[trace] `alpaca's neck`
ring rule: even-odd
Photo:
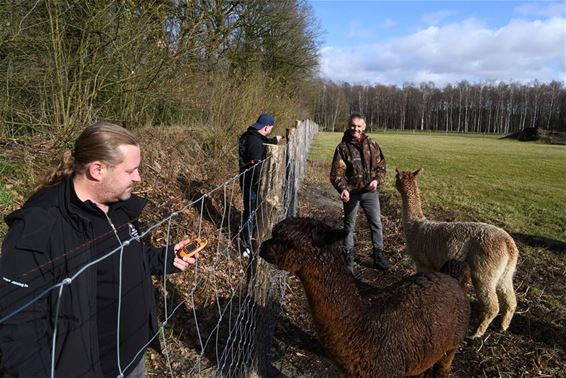
[[[322,264],[305,268],[299,275],[309,302],[312,314],[320,339],[332,355],[344,353],[333,349],[354,332],[358,331],[362,328],[359,324],[367,312],[367,302],[360,296],[352,275],[348,272],[344,263],[336,261],[327,261],[327,264]]]
[[[418,187],[415,182],[415,186],[401,193],[402,199],[402,212],[403,222],[405,225],[409,222],[416,220],[421,220],[425,219],[424,215],[422,211],[420,193]]]

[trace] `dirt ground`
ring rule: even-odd
[[[566,318],[564,296],[564,277],[566,273],[566,249],[564,243],[549,245],[535,242],[535,238],[521,238],[514,235],[520,251],[524,251],[529,242],[529,253],[537,253],[535,258],[522,253],[514,281],[518,302],[518,307],[508,332],[498,331],[499,316],[482,338],[473,340],[468,337],[460,348],[453,365],[453,377],[566,377]],[[275,376],[286,377],[336,377],[340,376],[319,342],[314,331],[308,306],[300,281],[294,276],[290,276],[282,313],[278,324],[273,347],[273,365],[279,372]],[[360,210],[356,237],[356,250],[354,273],[360,292],[364,295],[414,273],[412,262],[404,252],[404,239],[400,218],[400,197],[381,196],[385,246],[389,259],[395,266],[395,271],[385,273],[372,269],[370,256],[371,246],[369,232],[365,218]],[[337,226],[342,225],[342,209],[336,193],[332,187],[318,171],[326,172],[326,168],[311,164],[308,168],[300,199],[300,216],[310,216]],[[472,290],[472,318],[468,332],[470,336],[478,323],[477,312]],[[557,297],[559,303],[552,304]]]

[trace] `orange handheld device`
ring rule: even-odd
[[[191,257],[201,250],[207,245],[207,241],[202,239],[197,238],[186,245],[180,249],[179,249],[177,253],[178,257],[182,258],[186,256],[187,257]]]

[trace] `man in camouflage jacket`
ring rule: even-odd
[[[363,133],[366,126],[364,118],[360,113],[353,113],[349,119],[348,128],[345,132],[342,141],[336,148],[330,174],[330,180],[340,195],[344,208],[344,227],[348,232],[345,242],[347,253],[348,266],[351,271],[353,267],[353,259],[352,252],[354,245],[353,233],[355,226],[358,209],[360,205],[364,211],[370,228],[373,247],[373,267],[382,270],[389,270],[390,266],[383,256],[383,236],[380,212],[380,206],[377,188],[384,182],[386,173],[386,161],[378,144]]]

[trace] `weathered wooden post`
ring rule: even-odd
[[[318,125],[306,121],[296,121],[296,127],[287,130],[287,146],[266,145],[266,155],[270,157],[264,161],[262,168],[258,198],[256,237],[258,247],[249,271],[248,292],[253,298],[253,314],[255,327],[253,331],[254,341],[251,347],[251,363],[247,376],[270,376],[270,353],[274,333],[285,291],[286,272],[275,269],[258,256],[259,244],[270,237],[272,228],[277,222],[285,217],[296,216],[298,208],[298,190],[304,175],[307,151],[313,136],[318,130]]]
[[[258,240],[264,240],[270,236],[272,227],[283,217],[284,199],[283,194],[285,183],[286,150],[284,145],[280,145],[266,144],[266,154],[269,158],[264,161],[262,169],[258,194],[258,205],[257,232]]]
[[[254,299],[254,303],[256,307],[255,326],[254,334],[255,338],[253,349],[252,363],[250,375],[264,377],[269,375],[270,360],[269,355],[285,289],[286,272],[275,269],[256,255],[252,270],[256,273],[249,282],[253,287],[248,288]],[[270,237],[273,226],[283,217],[286,156],[286,146],[272,145],[266,145],[266,155],[270,157],[263,164],[258,195],[257,236],[259,242],[266,240]]]
[[[222,355],[216,375],[232,377],[264,377],[273,375],[271,364],[271,349],[277,321],[281,310],[281,305],[285,292],[286,272],[275,269],[259,257],[259,250],[261,243],[270,237],[273,226],[283,218],[297,215],[298,202],[297,197],[298,190],[303,178],[307,151],[313,135],[317,132],[317,125],[308,121],[297,121],[296,128],[287,130],[287,145],[266,145],[266,158],[261,165],[260,184],[258,191],[258,199],[255,211],[256,225],[254,232],[255,241],[252,258],[246,266],[246,282],[244,303],[237,317],[238,326],[229,336],[227,343],[228,353]]]

